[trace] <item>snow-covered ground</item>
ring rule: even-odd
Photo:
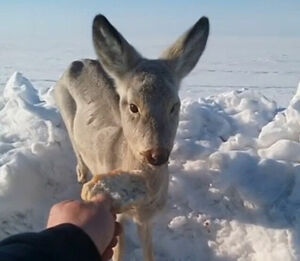
[[[234,51],[234,42],[231,38],[232,46],[224,40],[225,48],[219,48],[221,43],[212,41],[202,62],[183,84],[181,118],[170,163],[171,178],[168,204],[164,212],[156,217],[154,227],[155,254],[158,261],[237,261],[300,260],[300,88],[296,85],[300,78],[300,59],[295,42],[282,40],[280,53],[275,41],[269,49],[254,49]],[[40,230],[44,227],[49,208],[55,202],[69,198],[79,198],[80,188],[76,181],[75,160],[67,134],[55,105],[51,86],[69,62],[87,54],[75,45],[67,52],[61,48],[40,48],[41,56],[35,54],[39,49],[30,48],[23,53],[12,45],[8,45],[1,61],[0,74],[1,89],[0,108],[0,238],[22,231]],[[127,248],[126,255],[128,260],[141,260],[141,251],[133,224],[127,223]],[[149,54],[156,52],[157,47],[148,49]],[[12,72],[15,70],[24,71],[26,75]],[[28,73],[30,80],[26,79]]]
[[[287,106],[299,81],[300,69],[300,38],[248,37],[227,37],[215,36],[212,32],[203,56],[197,66],[183,82],[181,93],[182,97],[196,98],[205,97],[230,90],[244,88],[256,90],[275,100],[281,106]],[[16,71],[24,73],[41,92],[53,85],[64,70],[73,60],[95,56],[90,38],[66,42],[49,39],[22,39],[22,41],[8,41],[8,39],[0,39],[0,94],[10,76]],[[155,58],[171,43],[175,40],[178,35],[170,35],[164,37],[145,39],[145,35],[133,35],[126,37],[146,57]]]

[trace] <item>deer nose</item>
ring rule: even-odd
[[[159,148],[157,149],[151,149],[144,152],[142,154],[151,165],[158,166],[163,164],[167,162],[170,154],[168,150],[166,149]]]

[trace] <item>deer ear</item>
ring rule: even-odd
[[[93,31],[92,31],[94,47],[97,55],[98,55],[100,62],[108,74],[114,77],[120,78],[129,71],[136,66],[141,57],[138,53],[123,37],[109,22],[103,15],[98,15],[94,18],[93,25]]]
[[[194,26],[183,35],[172,45],[162,54],[161,59],[165,60],[168,65],[178,78],[180,80],[183,78],[194,68],[198,61],[205,48],[209,33],[209,21],[207,17],[203,17],[198,20]]]

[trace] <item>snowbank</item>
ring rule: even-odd
[[[300,117],[300,87],[286,110],[279,111],[276,104],[260,94],[246,89],[229,92],[196,101],[187,99],[182,102],[181,118],[173,152],[171,156],[170,165],[171,173],[169,199],[166,210],[155,218],[154,231],[154,242],[157,260],[163,261],[198,260],[226,261],[231,260],[300,260],[300,161],[299,157]],[[3,90],[4,98],[0,107],[0,238],[17,232],[40,229],[44,226],[49,208],[53,202],[71,197],[78,198],[80,189],[76,182],[75,161],[64,125],[53,103],[52,89],[41,97],[31,83],[19,73],[14,73]],[[141,252],[133,223],[127,222],[127,259],[140,260]]]
[[[259,154],[261,157],[294,162],[300,162],[300,82],[296,94],[291,101],[287,109],[282,112],[277,114],[273,121],[266,125],[262,130],[259,136],[258,143],[259,149],[260,147]]]
[[[14,73],[7,83],[3,91],[4,99],[0,112],[0,214],[0,239],[10,234],[22,231],[31,230],[37,230],[41,228],[45,225],[45,219],[52,203],[70,196],[78,197],[79,189],[74,179],[74,155],[70,153],[71,149],[66,132],[61,122],[60,117],[55,108],[44,102],[42,102],[36,90],[29,81],[19,73]]]

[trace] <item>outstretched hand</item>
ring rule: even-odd
[[[47,227],[48,228],[65,223],[71,223],[81,228],[86,233],[87,233],[94,243],[102,257],[103,261],[111,259],[113,252],[113,247],[118,243],[117,237],[121,232],[121,226],[116,220],[116,215],[111,212],[111,199],[101,193],[90,202],[86,202],[71,200],[64,201],[54,205],[51,209],[48,220]]]

